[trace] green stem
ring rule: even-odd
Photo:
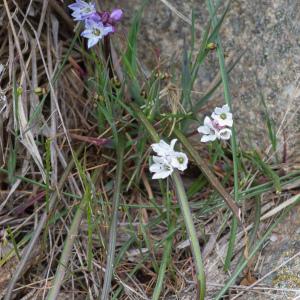
[[[170,226],[169,231],[170,236],[169,237],[166,241],[165,243],[163,255],[162,260],[159,271],[156,285],[152,296],[152,300],[159,300],[163,285],[163,282],[168,264],[171,256],[174,236],[176,231],[174,231],[175,227],[175,222],[173,221]]]
[[[180,141],[186,149],[191,157],[193,158],[197,165],[208,180],[211,184],[218,192],[223,198],[226,203],[238,220],[241,221],[240,214],[240,210],[236,203],[234,201],[231,196],[222,185],[214,174],[210,169],[207,163],[202,159],[198,153],[193,147],[188,140],[181,131],[176,128],[175,127],[173,131],[175,135]]]
[[[109,299],[109,293],[111,286],[111,281],[114,268],[114,263],[116,243],[117,226],[118,214],[118,210],[119,206],[122,178],[124,155],[124,143],[122,137],[119,137],[118,141],[117,152],[117,159],[116,180],[115,187],[114,187],[112,220],[110,228],[109,243],[107,254],[107,259],[105,276],[104,280],[103,291],[101,296],[101,300]]]
[[[174,185],[185,223],[189,238],[191,243],[191,247],[197,274],[197,282],[199,283],[200,293],[200,300],[204,300],[206,287],[204,268],[202,260],[201,252],[196,232],[189,207],[188,199],[180,176],[178,172],[174,171],[172,174],[172,178]],[[136,115],[140,120],[150,134],[152,138],[155,142],[159,142],[160,139],[157,133],[144,114],[136,104],[132,103],[130,105],[134,111]]]
[[[228,76],[225,63],[224,54],[220,39],[219,34],[216,35],[217,51],[217,55],[219,59],[219,63],[221,76],[224,90],[224,98],[226,103],[230,108],[232,112],[232,100],[230,92]],[[234,185],[234,198],[237,203],[239,199],[239,189],[238,166],[237,148],[235,127],[233,125],[232,130],[231,145],[233,160]],[[231,228],[230,240],[228,246],[227,254],[226,259],[227,264],[225,264],[225,270],[228,270],[229,266],[228,262],[230,262],[232,258],[233,254],[235,240],[237,229],[237,222],[236,217],[233,217]],[[218,24],[218,17],[217,19],[215,8],[211,0],[207,0],[207,4],[210,16],[212,20],[213,27],[216,27]]]
[[[189,204],[181,178],[177,171],[173,171],[172,177],[175,187],[176,192],[181,209],[188,234],[190,240],[191,246],[192,251],[197,274],[197,280],[199,284],[200,290],[200,300],[204,300],[206,287],[205,278],[204,268],[202,260],[201,252],[196,232],[193,221],[193,218],[189,208]]]

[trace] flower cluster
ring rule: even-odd
[[[207,142],[214,141],[217,139],[222,140],[226,140],[230,139],[231,135],[231,128],[233,124],[232,113],[231,113],[228,105],[225,105],[220,108],[217,106],[211,116],[211,118],[206,116],[204,120],[204,125],[198,128],[198,132],[202,134],[201,142]]]
[[[88,3],[81,0],[76,0],[76,2],[68,6],[73,12],[72,15],[75,21],[80,21],[84,22],[85,26],[85,30],[80,35],[88,39],[88,48],[90,48],[97,44],[103,37],[114,32],[116,23],[120,21],[124,12],[120,9],[114,9],[111,13],[107,12],[97,12],[95,3]]]
[[[188,162],[188,158],[185,153],[181,152],[174,151],[174,147],[177,139],[173,139],[169,146],[166,142],[162,140],[158,143],[152,144],[151,146],[154,152],[156,152],[157,156],[153,156],[153,163],[150,167],[150,172],[154,173],[151,179],[162,179],[167,177],[172,174],[175,168],[183,172],[187,168]]]

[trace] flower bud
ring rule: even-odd
[[[23,91],[23,89],[20,85],[19,88],[18,86],[16,92],[18,96],[22,95]]]
[[[46,92],[45,88],[40,87],[36,87],[34,90],[34,92],[37,96],[41,96],[45,94]]]
[[[212,42],[210,43],[208,43],[206,47],[206,49],[211,50],[215,50],[217,48],[217,44]]]

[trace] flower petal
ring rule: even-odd
[[[149,168],[150,172],[160,172],[162,169],[162,165],[160,164],[154,163],[156,164],[152,164]]]
[[[90,48],[97,44],[99,40],[98,38],[89,38],[88,41],[88,48]]]
[[[104,36],[110,33],[114,32],[114,30],[112,26],[108,26],[104,27],[104,28],[102,32],[103,36]]]
[[[165,142],[166,141],[160,140],[159,143],[155,143],[151,145],[152,148],[154,152],[155,152],[160,156],[165,156],[169,154],[173,151],[172,147]]]
[[[229,113],[230,111],[229,105],[227,104],[226,104],[222,106],[222,111],[226,113]]]
[[[216,107],[214,111],[214,113],[218,115],[222,113],[223,113],[223,109],[219,107]]]
[[[217,137],[216,135],[204,135],[203,137],[202,135],[201,142],[207,142],[214,141],[218,138]]]
[[[230,129],[226,128],[221,130],[220,130],[219,134],[219,138],[223,140],[229,140],[231,136],[232,133]]]
[[[170,147],[173,151],[175,146],[175,145],[177,141],[177,139],[172,139],[170,145]]]
[[[212,122],[210,118],[207,116],[204,118],[204,125],[207,126],[211,127],[212,126]]]
[[[160,172],[156,172],[152,177],[152,179],[163,179],[167,177],[172,174],[173,170],[173,169],[169,170],[164,170]]]
[[[115,9],[111,12],[110,17],[111,19],[116,22],[120,20],[121,20],[121,19],[123,15],[123,11],[120,9]]]
[[[201,126],[197,128],[197,130],[199,133],[206,134],[210,134],[210,128],[207,126]]]
[[[174,153],[171,157],[171,165],[173,168],[177,168],[178,170],[183,171],[186,169],[187,169],[188,162],[188,158],[186,154],[182,152],[174,152]]]
[[[153,156],[153,161],[157,164],[162,164],[166,162],[164,158],[159,156]]]

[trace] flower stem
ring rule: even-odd
[[[224,53],[219,35],[220,34],[216,34],[217,54],[219,61],[220,72],[222,80],[223,86],[224,98],[230,109],[232,112],[232,99],[230,91],[228,74],[227,73],[225,62]],[[239,176],[238,167],[239,163],[236,137],[235,126],[232,126],[231,146],[233,161],[234,185],[234,198],[236,202],[239,202]],[[231,226],[230,241],[228,245],[228,248],[224,266],[225,272],[229,270],[231,259],[232,259],[237,230],[237,221],[235,216],[233,218]],[[218,19],[216,15],[215,7],[212,0],[206,0],[207,4],[209,13],[212,20],[213,27],[218,26]],[[228,4],[230,4],[230,0]]]
[[[205,277],[204,268],[202,260],[201,252],[197,236],[189,206],[188,201],[182,181],[180,176],[177,171],[173,171],[172,177],[174,184],[177,196],[181,209],[188,234],[190,240],[192,253],[194,258],[194,261],[196,269],[197,276],[197,280],[199,284],[200,292],[200,300],[204,300],[206,287],[205,286]]]
[[[189,206],[187,196],[179,173],[175,170],[172,174],[172,178],[177,196],[188,234],[191,243],[191,247],[194,261],[196,268],[197,277],[197,281],[199,284],[200,293],[199,291],[199,299],[204,300],[206,287],[205,278],[204,268],[202,260],[201,252],[197,236]],[[135,103],[130,103],[130,106],[134,111],[137,117],[143,124],[152,138],[155,142],[159,142],[160,138],[151,124],[144,114],[140,109]]]
[[[111,53],[110,36],[108,35],[104,37],[103,48],[105,58],[106,64],[107,62],[107,67],[110,80],[111,79],[115,78],[114,77],[113,65]]]
[[[118,138],[117,153],[117,162],[115,182],[113,198],[113,202],[112,219],[110,227],[109,239],[109,243],[107,253],[106,271],[105,274],[104,281],[101,298],[102,300],[109,299],[109,294],[111,287],[111,281],[115,265],[115,261],[116,243],[117,232],[118,212],[120,199],[122,179],[124,158],[124,140],[122,136]]]

